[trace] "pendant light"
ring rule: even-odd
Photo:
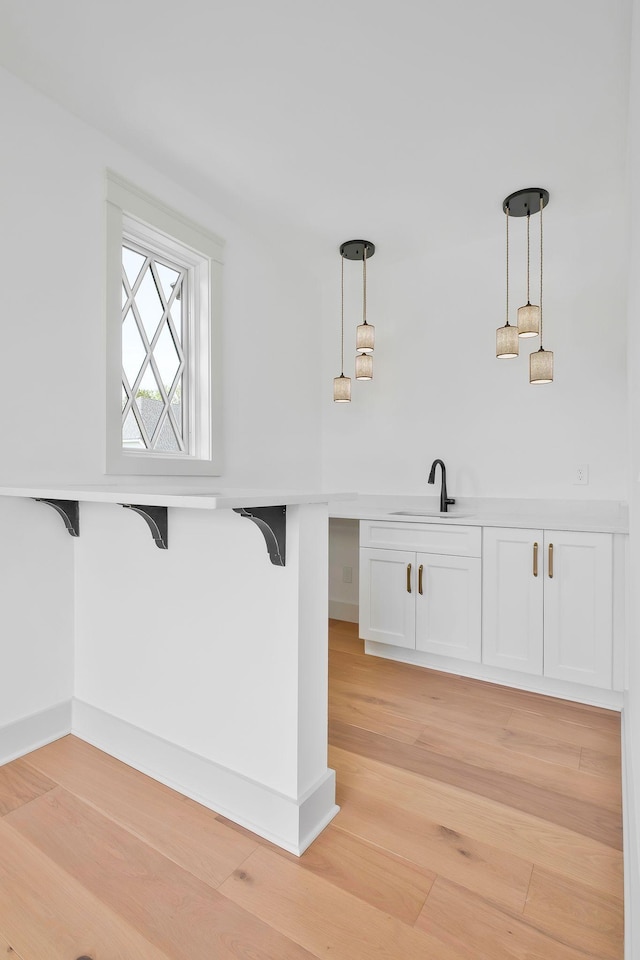
[[[344,275],[344,255],[341,247],[341,352],[341,375],[333,380],[333,396],[334,402],[350,402],[351,398],[351,382],[350,378],[344,376]]]
[[[355,372],[355,379],[361,381],[373,380],[373,358],[371,354],[360,353],[356,355]]]
[[[367,245],[363,244],[363,323],[358,326],[356,332],[356,353],[355,374],[356,380],[371,380],[373,376],[373,359],[372,354],[374,346],[374,338],[375,332],[374,327],[367,324],[366,313],[366,277]]]
[[[370,354],[374,351],[375,333],[375,327],[367,323],[366,310],[366,276],[367,246],[366,242],[363,246],[363,323],[358,326],[356,330],[356,351],[362,354]]]
[[[373,359],[372,354],[374,347],[375,329],[373,325],[368,324],[366,316],[366,262],[375,254],[375,247],[372,242],[363,240],[353,240],[343,243],[340,247],[340,253],[343,260],[363,260],[363,322],[356,328],[356,349],[355,376],[356,380],[373,380]]]
[[[539,201],[540,225],[540,298],[540,349],[530,355],[530,384],[544,384],[553,382],[553,352],[545,350],[543,344],[542,311],[543,267],[543,222],[542,213],[544,205],[544,199],[541,191]]]
[[[519,353],[519,347],[518,328],[509,324],[509,218],[510,214],[508,204],[505,208],[506,220],[506,322],[504,326],[497,329],[496,334],[496,357],[500,359],[508,359],[517,357]]]
[[[525,188],[509,195],[503,202],[502,206],[507,218],[507,321],[504,327],[497,329],[497,356],[503,358],[516,356],[519,351],[513,342],[513,331],[516,330],[516,339],[540,335],[540,349],[530,355],[530,383],[548,383],[553,381],[553,352],[545,350],[542,344],[542,292],[543,270],[543,236],[542,211],[549,201],[549,192],[542,188]],[[510,326],[508,322],[509,268],[509,219],[513,217],[527,217],[527,304],[518,310],[518,324],[515,328]],[[530,279],[530,216],[535,213],[540,213],[540,294],[539,305],[531,304],[529,295]]]
[[[517,312],[517,323],[519,336],[523,338],[531,338],[539,335],[540,329],[540,306],[530,303],[530,221],[531,211],[528,209],[526,214],[527,218],[527,304],[519,308]]]

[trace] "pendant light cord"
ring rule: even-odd
[[[366,242],[363,247],[363,324],[367,325],[366,314],[366,270],[367,248]]]
[[[506,322],[505,326],[509,326],[509,208],[508,205],[505,209],[506,219]]]
[[[341,377],[344,377],[344,255],[341,253]]]
[[[530,212],[528,209],[527,216],[527,305],[531,304],[530,303]]]
[[[543,350],[543,304],[542,300],[543,282],[543,207],[544,203],[542,194],[540,194],[540,297],[539,301],[540,323],[540,350]]]

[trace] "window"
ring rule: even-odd
[[[216,475],[220,473],[220,292],[222,241],[109,172],[107,182],[108,252],[107,343],[107,473]]]

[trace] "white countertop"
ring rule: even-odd
[[[114,481],[99,484],[65,483],[0,487],[0,496],[122,503],[210,510],[321,503],[328,503],[330,518],[389,520],[400,522],[416,522],[572,530],[597,532],[628,533],[628,509],[626,503],[618,501],[554,500],[481,498],[456,498],[456,503],[445,514],[439,513],[439,498],[432,496],[373,495],[323,491],[241,488],[222,488],[218,490],[177,484],[146,486],[143,480],[135,483]]]
[[[555,500],[480,498],[458,498],[446,513],[439,513],[439,497],[367,495],[362,494],[348,500],[337,497],[329,502],[329,514],[331,518],[386,520],[397,522],[418,522],[481,526],[568,530],[594,532],[628,533],[628,509],[626,503],[618,501]]]
[[[209,510],[323,503],[336,499],[346,503],[350,495],[346,493],[292,490],[277,490],[232,488],[216,490],[176,484],[163,486],[146,486],[142,483],[109,482],[101,484],[64,484],[56,483],[48,485],[0,487],[0,496],[70,500],[162,506]]]

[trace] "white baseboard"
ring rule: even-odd
[[[292,798],[120,719],[84,702],[74,699],[72,733],[118,759],[296,855],[301,855],[306,848],[339,811],[335,801],[335,772],[329,769],[306,794],[298,798]]]
[[[0,727],[0,766],[3,765],[70,733],[72,724],[72,701],[68,700]]]
[[[359,619],[359,608],[358,603],[353,603],[334,600],[329,598],[329,616],[331,619],[340,620],[352,623],[358,623]]]
[[[634,942],[640,944],[640,918],[637,911],[637,906],[640,902],[640,833],[635,814],[640,798],[636,796],[634,774],[640,774],[637,763],[634,769],[634,759],[631,726],[629,722],[629,711],[624,707],[622,713],[622,778],[623,800],[624,875],[625,960],[637,960],[637,953],[634,953]]]

